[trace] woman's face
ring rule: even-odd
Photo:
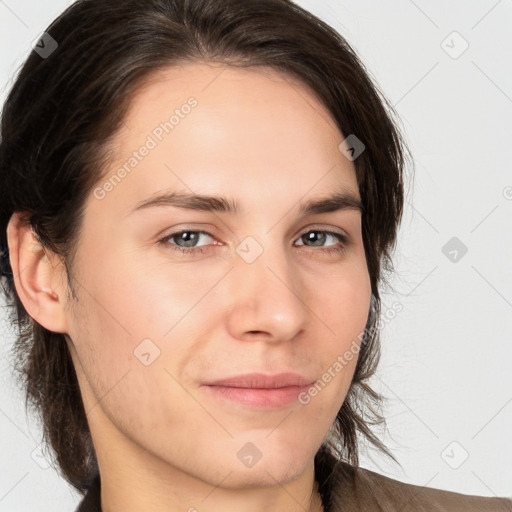
[[[361,211],[332,202],[316,209],[303,209],[307,204],[345,193],[360,199],[354,165],[338,148],[344,138],[319,100],[303,85],[269,69],[238,70],[196,63],[161,71],[134,98],[121,132],[116,136],[114,159],[105,178],[99,182],[88,197],[73,278],[79,301],[66,310],[67,333],[101,467],[138,460],[154,468],[173,468],[211,483],[227,487],[275,485],[275,481],[293,480],[310,464],[344,402],[355,368],[357,347],[369,312],[371,290],[361,231]],[[284,392],[239,392],[237,401],[204,383],[251,372],[270,374],[293,371],[317,383],[315,392],[293,389],[296,399],[274,403]],[[144,207],[137,207],[163,193],[178,194],[180,205],[162,202]],[[190,198],[197,195],[227,199],[209,201]]]

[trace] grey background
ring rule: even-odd
[[[405,214],[395,257],[397,272],[392,282],[396,291],[382,294],[383,303],[391,310],[398,305],[403,309],[384,325],[383,356],[374,386],[388,398],[386,409],[387,430],[379,433],[402,465],[393,465],[372,449],[363,450],[362,466],[405,482],[470,494],[512,496],[512,271],[512,174],[511,170],[512,100],[512,30],[512,4],[510,0],[431,2],[417,0],[369,1],[302,0],[298,3],[334,26],[353,45],[371,74],[398,111],[416,163],[414,187],[409,185]],[[0,374],[0,512],[47,510],[62,512],[73,510],[80,497],[38,454],[40,431],[36,420],[25,416],[21,395],[13,383],[7,353],[14,338],[2,311]],[[32,45],[54,17],[72,2],[59,0],[0,0],[0,97],[2,101],[16,71]],[[468,252],[461,256],[462,243]]]

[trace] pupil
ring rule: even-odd
[[[313,231],[315,232],[311,232],[307,235],[306,235],[311,242],[315,242],[315,238],[317,242],[319,241],[321,246],[323,239],[322,237],[325,237],[326,235],[322,233],[323,234],[318,235],[319,232]]]
[[[190,232],[184,232],[180,234],[182,242],[183,241],[186,242],[194,241],[194,237],[197,236],[194,232],[193,234]]]

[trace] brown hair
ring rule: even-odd
[[[397,461],[369,427],[385,423],[380,411],[383,397],[370,387],[367,380],[374,374],[380,355],[378,320],[382,309],[378,286],[385,282],[384,273],[393,270],[390,254],[395,244],[403,206],[403,176],[408,149],[391,115],[396,113],[345,39],[324,22],[288,0],[78,0],[59,16],[45,31],[59,44],[49,56],[33,50],[22,66],[4,105],[1,120],[0,165],[0,238],[2,286],[11,310],[11,322],[18,327],[13,353],[19,380],[26,390],[26,403],[41,416],[44,440],[53,450],[62,475],[77,489],[85,490],[99,469],[78,384],[64,334],[51,332],[34,321],[27,313],[15,290],[5,229],[13,212],[22,211],[43,247],[59,255],[64,262],[71,296],[76,299],[72,281],[73,259],[77,250],[85,202],[109,160],[109,144],[119,129],[132,97],[145,80],[159,69],[186,62],[214,62],[237,67],[269,66],[301,80],[312,88],[331,113],[343,135],[355,134],[366,148],[354,161],[363,208],[362,232],[372,291],[371,305],[352,384],[324,445],[340,458],[358,466],[358,431],[380,450]]]

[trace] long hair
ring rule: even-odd
[[[381,307],[379,288],[393,269],[391,258],[403,209],[403,177],[408,151],[395,119],[395,112],[347,41],[325,22],[288,0],[77,0],[48,26],[41,45],[33,49],[21,67],[2,109],[0,152],[0,218],[1,282],[10,311],[10,322],[18,327],[13,353],[18,380],[26,391],[26,405],[40,416],[45,443],[52,448],[61,475],[83,493],[99,468],[75,372],[64,335],[47,330],[28,315],[16,292],[5,231],[12,213],[21,211],[43,247],[62,257],[67,274],[69,292],[74,296],[72,276],[86,199],[109,163],[109,145],[121,126],[131,99],[152,73],[181,63],[212,62],[242,68],[269,66],[308,85],[330,112],[343,135],[354,134],[366,147],[354,161],[363,208],[362,233],[371,286],[371,304],[354,375],[348,394],[324,443],[339,458],[358,466],[358,433],[385,454],[396,460],[371,429],[384,421],[380,409],[383,397],[371,388],[368,381],[375,372],[380,354],[378,321]]]

